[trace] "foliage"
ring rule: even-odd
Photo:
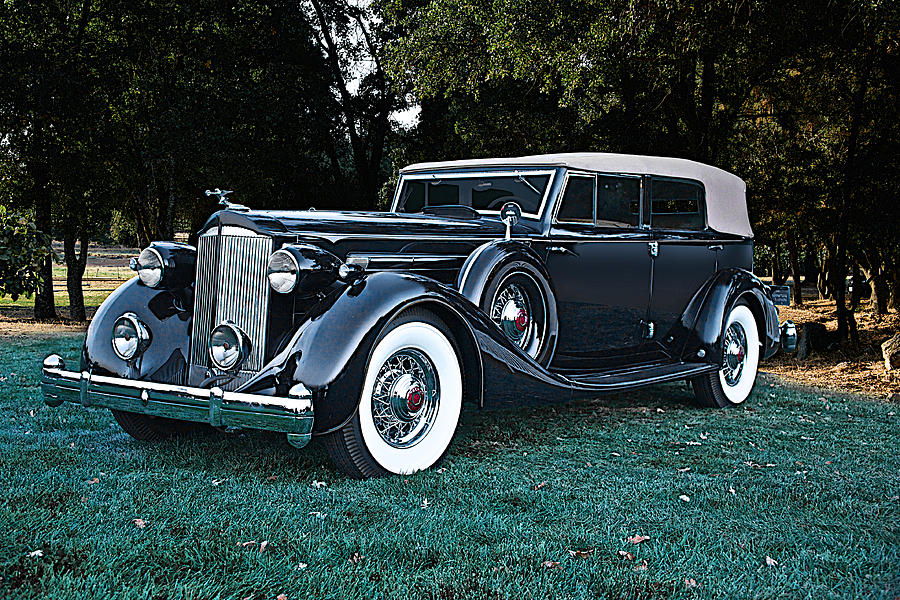
[[[9,209],[0,204],[0,296],[10,296],[14,302],[22,295],[29,297],[39,289],[40,283],[37,273],[37,264],[46,255],[49,242],[46,235],[36,229],[34,223],[21,213]]]
[[[716,165],[744,177],[758,242],[775,261],[788,249],[797,271],[801,252],[832,265],[818,264],[837,290],[850,260],[882,278],[898,280],[893,295],[900,297],[900,236],[892,190],[896,190],[900,101],[897,96],[900,13],[897,3],[870,1],[790,3],[748,2],[632,2],[621,0],[564,3],[541,1],[384,0],[382,14],[404,32],[388,48],[389,71],[407,84],[422,103],[422,119],[403,157],[415,160],[436,155],[511,155],[539,152],[599,150],[684,157]]]
[[[796,390],[763,380],[745,407],[720,412],[692,408],[688,389],[674,384],[605,399],[556,407],[493,413],[467,412],[442,470],[372,481],[350,481],[335,473],[319,443],[297,452],[278,434],[216,432],[194,439],[139,444],[119,431],[108,412],[69,406],[52,409],[42,406],[36,370],[20,368],[23,361],[67,346],[66,358],[77,362],[80,337],[48,340],[18,340],[0,345],[0,377],[7,378],[7,397],[0,407],[0,441],[5,467],[0,474],[0,595],[6,598],[84,597],[287,598],[729,598],[895,598],[898,592],[898,472],[896,404]],[[635,535],[650,536],[637,545],[627,540]]]

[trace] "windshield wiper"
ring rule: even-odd
[[[515,173],[518,180],[526,185],[540,197],[542,192],[531,183],[517,170]]]

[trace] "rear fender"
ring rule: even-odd
[[[673,336],[672,346],[681,345],[681,358],[686,361],[696,361],[699,357],[715,364],[721,363],[723,330],[728,315],[735,304],[740,301],[746,302],[756,318],[761,345],[761,357],[767,358],[774,354],[779,347],[780,333],[777,310],[768,289],[754,274],[742,269],[725,269],[717,273],[700,288],[688,305]]]

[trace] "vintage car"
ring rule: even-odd
[[[47,404],[58,407],[64,400],[111,409],[121,427],[137,439],[154,439],[184,430],[186,421],[285,432],[291,445],[302,448],[313,435],[322,436],[337,467],[355,478],[405,473],[431,468],[447,454],[463,408],[498,408],[538,402],[563,402],[674,380],[690,380],[700,406],[727,407],[742,404],[752,392],[760,360],[796,343],[796,330],[790,322],[780,325],[770,291],[752,272],[753,245],[742,179],[719,169],[681,159],[594,153],[582,153],[416,164],[402,169],[390,212],[263,211],[229,203],[217,189],[225,208],[211,217],[199,233],[197,247],[169,242],[155,242],[132,261],[138,276],[118,288],[99,308],[89,327],[78,368],[70,371],[58,354],[44,359],[42,385]]]

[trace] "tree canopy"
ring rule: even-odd
[[[366,5],[337,0],[270,2],[80,0],[36,3],[13,0],[0,4],[0,158],[3,162],[0,204],[31,211],[39,229],[64,242],[71,297],[77,298],[88,241],[110,235],[110,221],[140,244],[173,236],[176,229],[195,230],[215,207],[201,192],[215,186],[236,190],[235,200],[258,207],[373,209],[400,165],[416,160],[566,151],[610,151],[685,157],[719,166],[746,179],[756,234],[758,264],[780,281],[789,273],[796,284],[802,269],[842,306],[847,269],[861,268],[871,280],[879,311],[900,303],[900,216],[896,200],[900,8],[883,0],[851,0],[792,3],[659,0],[380,0]],[[417,125],[408,129],[390,116],[411,104],[422,107]],[[39,316],[52,316],[52,293],[35,307]],[[852,329],[852,313],[843,312],[841,328]]]

